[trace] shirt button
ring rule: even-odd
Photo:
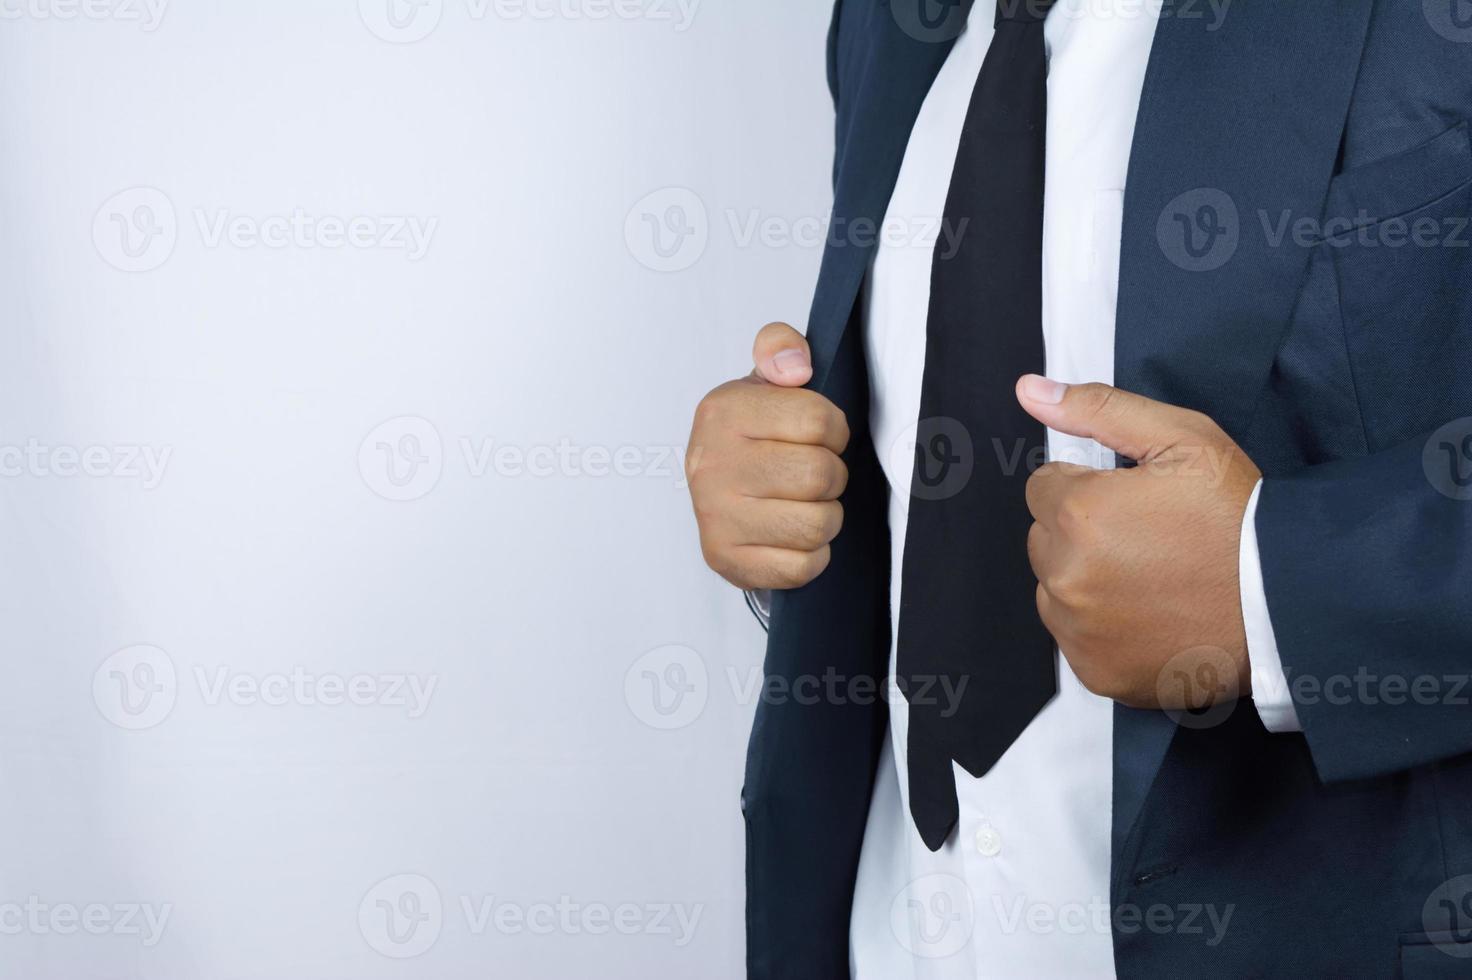
[[[975,843],[978,851],[982,856],[993,857],[1000,853],[1002,846],[1001,836],[991,825],[983,825],[975,832]]]

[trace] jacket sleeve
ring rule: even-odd
[[[1368,456],[1325,464],[1264,482],[1256,520],[1268,606],[1291,693],[1319,775],[1326,781],[1376,777],[1472,752],[1472,455],[1472,418],[1461,418],[1417,439]]]

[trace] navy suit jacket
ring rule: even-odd
[[[1184,928],[1155,931],[1121,914],[1113,930],[1119,976],[1470,977],[1472,945],[1472,879],[1472,797],[1472,467],[1472,0],[1237,0],[1218,18],[1203,0],[1167,0],[1148,68],[1126,189],[1116,346],[1117,386],[1213,416],[1266,474],[1257,521],[1269,610],[1305,732],[1270,735],[1245,701],[1216,725],[1178,725],[1159,712],[1116,709],[1113,832],[1111,900],[1117,908],[1232,906],[1231,924],[1217,946]],[[944,12],[934,0],[838,0],[827,63],[837,114],[834,223],[808,325],[817,388],[846,412],[852,431],[845,523],[827,572],[804,588],[774,595],[765,669],[772,678],[840,677],[856,692],[885,673],[889,645],[887,491],[867,430],[868,390],[858,297],[874,249],[863,224],[882,220],[917,112],[952,41],[916,14]],[[747,830],[748,968],[752,977],[847,977],[849,920],[856,868],[886,717],[882,700],[847,697],[763,700],[751,735],[742,801]]]

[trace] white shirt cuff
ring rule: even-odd
[[[744,593],[747,605],[764,629],[769,629],[771,614],[771,590],[749,590]]]
[[[1262,487],[1260,479],[1246,507],[1240,538],[1239,567],[1240,598],[1245,628],[1252,681],[1252,697],[1262,723],[1270,733],[1302,732],[1276,641],[1267,605],[1255,524],[1255,516]]]

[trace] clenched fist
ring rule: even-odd
[[[773,323],[760,330],[753,349],[755,369],[751,375],[711,390],[697,408],[686,458],[686,472],[707,564],[725,579],[743,589],[792,589],[810,582],[826,568],[830,558],[829,544],[840,531],[843,514],[839,498],[846,486],[847,470],[840,458],[850,436],[844,413],[820,394],[801,388],[812,376],[810,350],[803,336],[787,324]]]
[[[1028,538],[1029,555],[1038,580],[1038,611],[1080,680],[1095,693],[1137,708],[1198,709],[1251,692],[1250,664],[1240,595],[1239,556],[1243,515],[1261,474],[1247,454],[1209,417],[1097,383],[1069,386],[1031,375],[1018,383],[1018,400],[1027,411],[1054,431],[1085,437],[1138,462],[1136,468],[1102,471],[1065,463],[1051,462],[1033,473],[1026,487],[1028,506],[1035,519]],[[1197,683],[1177,683],[1176,676],[1211,678]]]

